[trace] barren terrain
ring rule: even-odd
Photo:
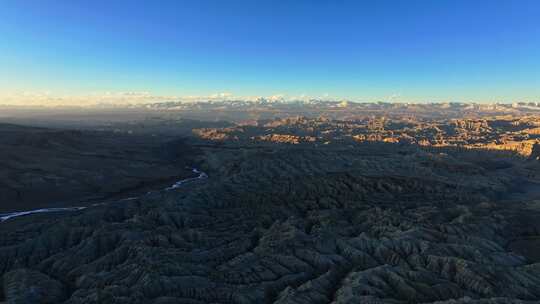
[[[191,154],[180,139],[162,138],[140,135],[119,134],[106,131],[84,131],[26,127],[8,124],[0,124],[0,165],[3,169],[0,173],[0,214],[5,212],[27,210],[46,207],[62,207],[74,205],[87,205],[93,202],[125,197],[138,193],[142,193],[160,185],[167,185],[192,173],[185,167],[192,164],[190,160],[184,158]]]
[[[349,120],[297,117],[256,121],[249,124],[238,122],[224,127],[193,125],[193,136],[167,151],[182,160],[187,160],[209,176],[166,191],[157,190],[128,201],[118,200],[76,211],[21,216],[0,223],[0,299],[12,303],[430,303],[538,303],[540,299],[540,227],[539,164],[534,146],[529,150],[493,148],[493,144],[519,140],[518,135],[535,123],[537,118],[530,116],[523,120],[484,117],[478,125],[465,120],[434,119],[400,124],[397,117],[376,125],[377,119]],[[395,141],[384,140],[390,131]],[[536,140],[532,132],[525,140]]]

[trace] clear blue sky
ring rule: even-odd
[[[84,94],[108,91],[149,91],[154,94],[203,95],[226,91],[239,95],[305,94],[315,96],[326,94],[363,100],[382,99],[392,95],[401,95],[399,99],[424,100],[540,100],[540,0],[445,0],[295,1],[235,0],[149,1],[5,0],[0,2],[0,90],[4,92],[17,91],[51,91],[66,94]]]

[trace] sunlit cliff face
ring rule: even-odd
[[[536,148],[540,143],[540,130],[537,126],[540,122],[540,117],[531,116],[523,118],[510,118],[468,119],[443,121],[433,120],[429,122],[417,122],[409,120],[405,124],[396,119],[390,120],[371,119],[364,121],[332,121],[317,119],[280,119],[257,126],[252,126],[239,125],[235,127],[195,129],[192,133],[200,138],[213,141],[221,141],[268,142],[288,144],[307,144],[311,143],[326,144],[331,143],[376,142],[414,144],[425,147],[456,147],[468,149],[482,149],[497,150],[510,153],[515,153],[524,157],[531,157]]]

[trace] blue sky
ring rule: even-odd
[[[0,91],[5,92],[53,92],[59,94],[83,95],[101,92],[146,91],[159,95],[208,95],[220,92],[230,92],[240,96],[283,94],[287,95],[332,96],[362,100],[383,100],[392,96],[401,101],[491,101],[540,100],[540,1],[532,0],[446,0],[296,1],[219,1],[149,1],[5,0],[0,3]]]

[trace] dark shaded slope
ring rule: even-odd
[[[532,221],[522,224],[524,216],[534,218],[539,214],[534,204],[505,204],[489,201],[490,194],[505,188],[509,179],[499,173],[489,174],[472,170],[461,172],[447,171],[451,166],[432,166],[433,155],[414,150],[398,151],[396,146],[375,146],[367,145],[349,150],[319,149],[232,150],[208,152],[205,168],[212,175],[205,183],[197,182],[172,192],[155,193],[135,201],[90,209],[70,216],[23,218],[0,224],[0,270],[3,275],[4,296],[10,301],[27,296],[39,297],[40,293],[28,295],[28,286],[34,286],[34,290],[50,290],[47,296],[69,303],[430,303],[502,303],[540,300],[540,265],[512,250],[511,241],[526,235],[539,235],[540,226]],[[453,161],[451,156],[436,161]]]
[[[174,139],[148,136],[119,134],[106,132],[46,129],[4,124],[0,124],[0,205],[0,213],[50,207],[62,207],[82,204],[78,201],[88,202],[133,195],[134,191],[145,192],[152,188],[164,186],[190,174],[184,167],[191,164],[196,153],[180,140],[169,142]]]

